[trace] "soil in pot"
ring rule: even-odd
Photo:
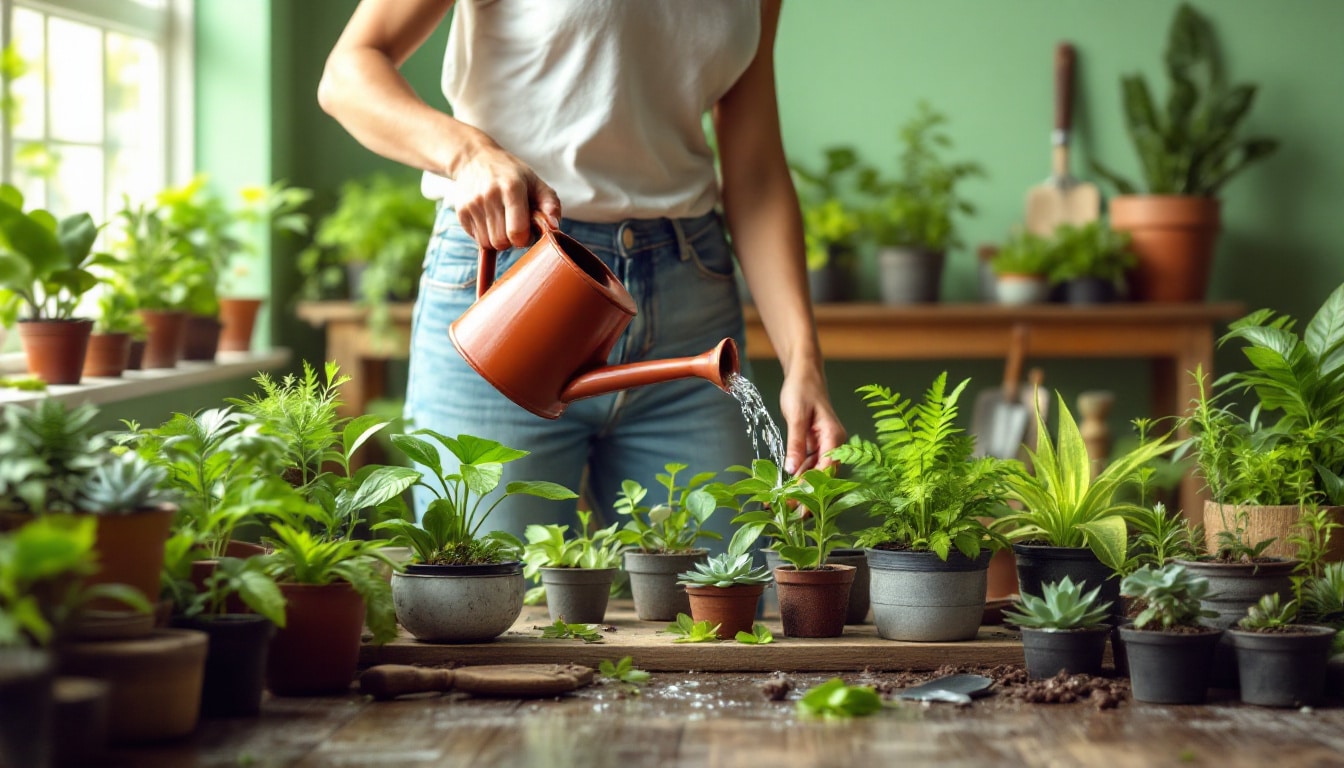
[[[207,717],[231,717],[254,716],[259,713],[264,688],[267,652],[276,628],[270,620],[258,615],[232,615],[185,617],[175,620],[175,626],[204,632],[209,638],[201,701],[201,715]]]
[[[1218,629],[1182,627],[1169,631],[1151,631],[1122,626],[1120,630],[1127,656],[1133,695],[1139,701],[1162,704],[1201,704],[1205,702],[1211,681],[1213,650],[1224,631]]]
[[[761,598],[765,589],[764,585],[737,585],[729,587],[703,586],[689,586],[685,588],[690,600],[690,615],[695,622],[708,621],[711,626],[719,625],[717,636],[723,640],[731,640],[740,632],[752,632]]]
[[[792,566],[781,566],[773,572],[778,591],[783,632],[787,637],[838,637],[843,634],[848,606],[848,594],[854,578],[855,567],[839,565],[826,565],[819,569],[799,571]]]
[[[29,373],[50,385],[73,385],[81,382],[85,358],[93,324],[91,320],[76,319],[72,320],[25,320],[18,323],[21,342],[26,356]]]
[[[545,589],[548,611],[553,622],[563,618],[566,623],[603,623],[609,600],[611,586],[618,569],[552,568],[540,568],[541,583]]]
[[[1061,673],[1100,675],[1106,643],[1112,628],[1104,624],[1091,628],[1064,630],[1038,629],[1025,627],[1021,628],[1024,654],[1029,676],[1034,679],[1051,678]]]
[[[693,570],[696,564],[706,561],[708,553],[702,549],[683,553],[660,553],[626,552],[624,556],[625,569],[629,576],[637,618],[646,621],[674,621],[679,613],[690,614],[690,602],[683,586],[677,584],[678,574]]]
[[[96,333],[90,336],[83,369],[83,375],[93,377],[120,377],[129,363],[131,338],[129,334],[123,333],[104,334]]]
[[[398,622],[419,641],[440,643],[477,643],[491,641],[507,630],[521,614],[526,586],[519,562],[481,566],[410,565],[404,573],[393,573],[392,592]]]
[[[1317,706],[1323,698],[1330,647],[1336,631],[1328,627],[1290,626],[1274,632],[1257,632],[1232,629],[1227,632],[1236,654],[1241,702],[1249,704],[1273,707]]]
[[[46,652],[24,647],[0,648],[0,766],[46,766],[50,764],[54,707],[53,690],[55,675],[51,656]]]
[[[279,585],[286,599],[286,627],[276,631],[269,645],[266,678],[266,687],[277,696],[327,695],[347,693],[354,677],[365,616],[364,600],[346,581],[324,585],[283,583]]]

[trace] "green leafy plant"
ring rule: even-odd
[[[1084,278],[1095,278],[1119,286],[1123,284],[1126,273],[1137,264],[1137,258],[1130,247],[1131,237],[1129,233],[1112,229],[1099,219],[1081,225],[1063,224],[1056,228],[1052,236],[1052,257],[1048,277],[1053,284]]]
[[[791,518],[785,542],[778,549],[781,559],[800,570],[814,570],[824,568],[832,551],[847,544],[849,539],[840,529],[837,522],[838,515],[862,502],[862,498],[853,492],[859,487],[859,483],[835,477],[833,468],[823,469],[810,469],[803,473],[788,494],[788,503],[795,503],[810,514]]]
[[[1181,564],[1169,564],[1159,568],[1146,566],[1122,579],[1120,588],[1122,596],[1135,599],[1143,608],[1134,621],[1135,627],[1141,629],[1167,629],[1177,626],[1197,626],[1200,618],[1216,616],[1216,612],[1203,610],[1199,601],[1209,595],[1209,583],[1207,579],[1192,574]]]
[[[624,546],[616,535],[618,523],[589,533],[592,513],[586,510],[577,510],[580,534],[570,539],[564,538],[569,526],[557,525],[528,525],[524,531],[527,542],[523,552],[524,576],[535,579],[541,568],[568,568],[601,569],[619,568]]]
[[[745,553],[762,536],[768,538],[776,549],[783,545],[804,543],[791,539],[807,512],[789,500],[796,487],[799,479],[785,473],[769,459],[756,459],[749,468],[739,465],[732,466],[726,471],[747,476],[730,484],[716,483],[706,488],[714,495],[720,505],[735,511],[731,523],[738,528],[729,543],[728,552]]]
[[[127,292],[122,285],[114,282],[103,282],[104,288],[98,299],[99,314],[95,320],[94,330],[98,333],[110,334],[125,333],[134,338],[144,339],[147,331],[145,323],[136,312],[137,304],[135,297]]]
[[[1237,129],[1252,108],[1257,88],[1251,84],[1228,86],[1216,37],[1209,21],[1187,3],[1180,4],[1170,27],[1164,61],[1169,88],[1165,111],[1158,108],[1144,76],[1130,75],[1122,78],[1123,103],[1128,133],[1140,160],[1145,185],[1149,194],[1216,197],[1225,183],[1250,164],[1275,152],[1279,142],[1265,138],[1238,139]],[[1137,185],[1095,162],[1092,168],[1115,185],[1122,194],[1137,194]]]
[[[773,644],[774,636],[764,624],[756,623],[751,632],[739,631],[735,637],[736,642],[744,644],[755,645]]]
[[[0,512],[39,515],[49,512],[75,512],[85,478],[105,459],[108,441],[92,427],[99,410],[91,404],[85,403],[69,408],[59,400],[43,399],[30,408],[12,407],[0,409],[0,462]]]
[[[708,620],[696,622],[688,614],[678,613],[675,621],[667,626],[664,632],[677,636],[673,643],[687,643],[718,642],[719,625],[711,625]]]
[[[1270,632],[1293,625],[1298,615],[1298,602],[1292,599],[1284,605],[1278,592],[1262,595],[1259,601],[1248,609],[1247,616],[1239,620],[1238,628],[1249,631]]]
[[[1089,547],[1105,565],[1118,572],[1123,570],[1128,546],[1128,532],[1125,516],[1142,508],[1119,499],[1117,492],[1138,477],[1139,470],[1150,461],[1174,449],[1175,445],[1164,436],[1141,443],[1129,452],[1115,456],[1094,480],[1090,458],[1078,427],[1061,395],[1057,394],[1058,422],[1058,443],[1052,442],[1039,410],[1036,415],[1038,435],[1036,450],[1028,452],[1035,473],[1017,472],[1009,477],[1009,497],[1021,503],[1025,509],[1001,517],[995,525],[1004,529],[1010,538],[1028,541],[1043,541],[1051,547]]]
[[[375,524],[374,530],[389,530],[395,543],[413,548],[415,562],[434,565],[460,565],[501,562],[519,557],[523,549],[522,541],[504,531],[496,531],[481,536],[480,530],[494,508],[507,497],[522,494],[549,500],[565,500],[578,498],[574,492],[557,484],[545,481],[515,481],[507,484],[503,493],[482,510],[485,499],[500,485],[504,465],[528,455],[527,451],[509,448],[495,441],[464,434],[451,439],[426,428],[407,434],[392,435],[392,443],[413,461],[427,468],[429,477],[438,483],[437,488],[422,478],[414,483],[429,490],[434,497],[427,506],[420,527],[408,520],[392,519]],[[435,443],[446,448],[458,462],[457,471],[447,471]]]
[[[1129,573],[1143,566],[1160,567],[1176,559],[1190,560],[1200,556],[1204,537],[1202,526],[1191,526],[1188,519],[1179,513],[1171,514],[1160,501],[1149,507],[1135,507],[1126,517],[1134,533],[1128,549],[1129,556],[1122,573]]]
[[[1006,610],[1002,613],[1006,619],[1022,627],[1041,629],[1067,630],[1093,628],[1105,622],[1109,617],[1110,602],[1097,604],[1100,586],[1084,593],[1085,584],[1074,582],[1066,575],[1061,581],[1042,584],[1042,596],[1023,594],[1017,610]]]
[[[596,624],[574,623],[567,623],[562,619],[557,619],[553,624],[542,628],[542,638],[547,639],[570,639],[581,640],[586,644],[603,642],[603,638]]]
[[[93,254],[93,247],[99,228],[87,212],[57,220],[51,213],[41,209],[23,210],[24,198],[17,188],[9,184],[0,184],[0,324],[11,326],[22,315],[25,320],[73,320],[82,296],[98,284],[97,278],[89,271],[90,267],[111,262],[111,258],[104,254]]]
[[[670,462],[655,479],[667,492],[666,501],[651,507],[641,505],[649,491],[634,480],[626,479],[614,505],[616,513],[630,518],[617,534],[623,543],[649,553],[688,552],[702,539],[721,540],[722,535],[702,527],[719,505],[717,497],[706,486],[717,474],[713,472],[705,472],[694,475],[683,485],[677,485],[676,478],[688,465]]]
[[[27,376],[25,377],[0,377],[0,388],[8,388],[23,391],[44,391],[47,387],[46,381],[35,377]]]
[[[883,706],[881,698],[874,688],[860,685],[847,685],[842,679],[837,677],[812,688],[798,700],[797,709],[799,715],[804,717],[826,719],[845,719],[871,715],[881,710]]]
[[[1033,275],[1046,277],[1055,269],[1057,260],[1057,251],[1048,239],[1029,232],[1020,232],[1012,235],[998,248],[990,262],[991,267],[997,275]]]
[[[632,657],[626,656],[614,663],[609,660],[603,660],[599,662],[599,673],[605,678],[611,680],[638,686],[648,683],[651,676],[648,672],[634,667]]]
[[[267,571],[267,563],[264,557],[237,558],[225,557],[219,559],[213,571],[204,579],[203,590],[196,592],[189,584],[185,592],[191,596],[182,604],[178,604],[177,612],[184,616],[219,616],[225,614],[229,598],[236,595],[247,608],[271,621],[278,627],[283,628],[286,622],[286,600],[275,580]]]
[[[824,164],[818,172],[792,161],[789,166],[799,192],[805,239],[808,270],[819,270],[834,262],[839,269],[853,270],[863,227],[862,214],[849,199],[860,189],[871,185],[877,176],[874,170],[861,164],[856,150],[850,146],[834,146],[824,149]]]
[[[159,488],[169,475],[163,467],[152,464],[141,456],[131,451],[110,455],[83,478],[76,504],[81,511],[107,515],[124,515],[137,513],[169,502],[173,495]]]
[[[1321,507],[1304,509],[1298,524],[1289,537],[1288,542],[1295,547],[1298,563],[1295,579],[1303,579],[1320,575],[1326,564],[1329,547],[1337,529],[1344,527],[1335,521],[1330,509]]]
[[[1001,513],[1008,490],[1009,464],[993,457],[972,458],[974,439],[955,426],[959,398],[969,383],[968,378],[948,392],[946,372],[939,374],[918,405],[881,385],[869,385],[858,388],[871,412],[877,441],[856,437],[831,452],[831,457],[854,468],[859,483],[857,496],[882,523],[859,534],[860,543],[868,547],[891,543],[917,551],[932,551],[945,561],[954,547],[968,558],[976,558],[986,544],[1000,541],[980,520]]]
[[[1302,617],[1310,623],[1325,625],[1339,629],[1344,628],[1344,563],[1334,562],[1323,565],[1320,575],[1306,579],[1301,585],[1298,591]]]
[[[137,308],[153,310],[173,310],[184,306],[191,286],[206,280],[201,271],[206,267],[201,261],[177,258],[178,242],[161,217],[159,209],[143,203],[134,205],[123,195],[123,205],[116,215],[117,225],[111,248],[116,260],[108,266],[110,273],[108,281],[119,291],[135,298]]]
[[[272,523],[273,536],[266,539],[273,552],[264,556],[266,573],[279,583],[322,585],[343,581],[349,583],[365,601],[365,624],[372,631],[374,643],[384,643],[396,637],[397,629],[390,584],[384,577],[382,568],[397,568],[396,564],[380,551],[386,542],[375,540],[323,539],[308,532],[282,523]]]
[[[772,576],[765,566],[755,567],[752,553],[722,553],[694,565],[693,570],[679,574],[677,584],[689,586],[702,586],[729,587],[739,585],[762,585],[770,583]]]

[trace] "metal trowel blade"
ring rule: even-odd
[[[932,680],[922,684],[906,689],[898,694],[898,698],[907,700],[945,702],[962,705],[969,705],[974,697],[985,695],[994,682],[991,678],[972,674],[954,674]]]

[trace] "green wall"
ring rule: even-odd
[[[990,176],[964,188],[980,211],[962,230],[969,247],[951,255],[943,293],[950,300],[969,300],[976,290],[971,246],[1002,239],[1021,220],[1026,190],[1049,173],[1053,46],[1065,38],[1077,45],[1079,65],[1074,172],[1084,176],[1091,157],[1132,175],[1138,165],[1122,128],[1118,77],[1127,72],[1144,71],[1164,96],[1160,59],[1175,0],[1130,0],[1125,3],[1072,0],[945,0],[927,2],[790,0],[786,3],[777,48],[780,110],[789,157],[813,164],[829,143],[854,143],[869,161],[894,169],[896,128],[923,98],[950,117],[956,156],[980,161]],[[1282,139],[1281,152],[1233,181],[1224,195],[1224,228],[1210,296],[1307,315],[1344,276],[1344,260],[1337,255],[1338,203],[1344,199],[1344,157],[1335,140],[1344,133],[1344,51],[1333,38],[1344,25],[1344,4],[1328,0],[1204,0],[1195,4],[1214,19],[1233,81],[1254,81],[1262,87],[1247,128]],[[267,17],[264,0],[199,0],[202,32],[244,41],[226,56],[202,46],[202,88],[217,84],[209,68],[223,65],[261,90],[202,95],[201,158],[208,171],[252,171],[269,162],[271,173],[317,190],[317,211],[328,208],[342,180],[395,167],[364,150],[316,106],[315,93],[324,58],[356,4],[355,0],[272,0]],[[994,384],[1000,365],[951,360],[916,364],[830,364],[832,394],[852,431],[864,427],[867,418],[851,391],[860,384],[876,380],[907,392],[922,389],[940,369],[976,379],[973,389]],[[1071,399],[1082,389],[1109,388],[1121,393],[1112,426],[1148,410],[1146,367],[1126,362],[1045,361],[1049,381]],[[425,98],[442,106],[436,83],[446,24],[408,63],[403,71]],[[310,357],[320,354],[320,338],[311,330],[281,318],[276,325],[279,341]],[[273,271],[277,306],[292,292],[291,250],[277,249]],[[779,389],[778,365],[757,364],[756,379],[771,398]],[[1231,350],[1218,356],[1222,369],[1238,363]],[[269,142],[253,134],[259,125],[270,126]],[[253,71],[270,61],[269,78]]]

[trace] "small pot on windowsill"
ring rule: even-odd
[[[73,385],[81,382],[86,353],[93,325],[92,320],[73,318],[64,320],[20,320],[18,324],[19,332],[30,373],[50,385]]]
[[[996,282],[996,292],[998,303],[1005,305],[1018,306],[1042,303],[1048,299],[1050,291],[1049,283],[1045,276],[1032,274],[999,273]]]

